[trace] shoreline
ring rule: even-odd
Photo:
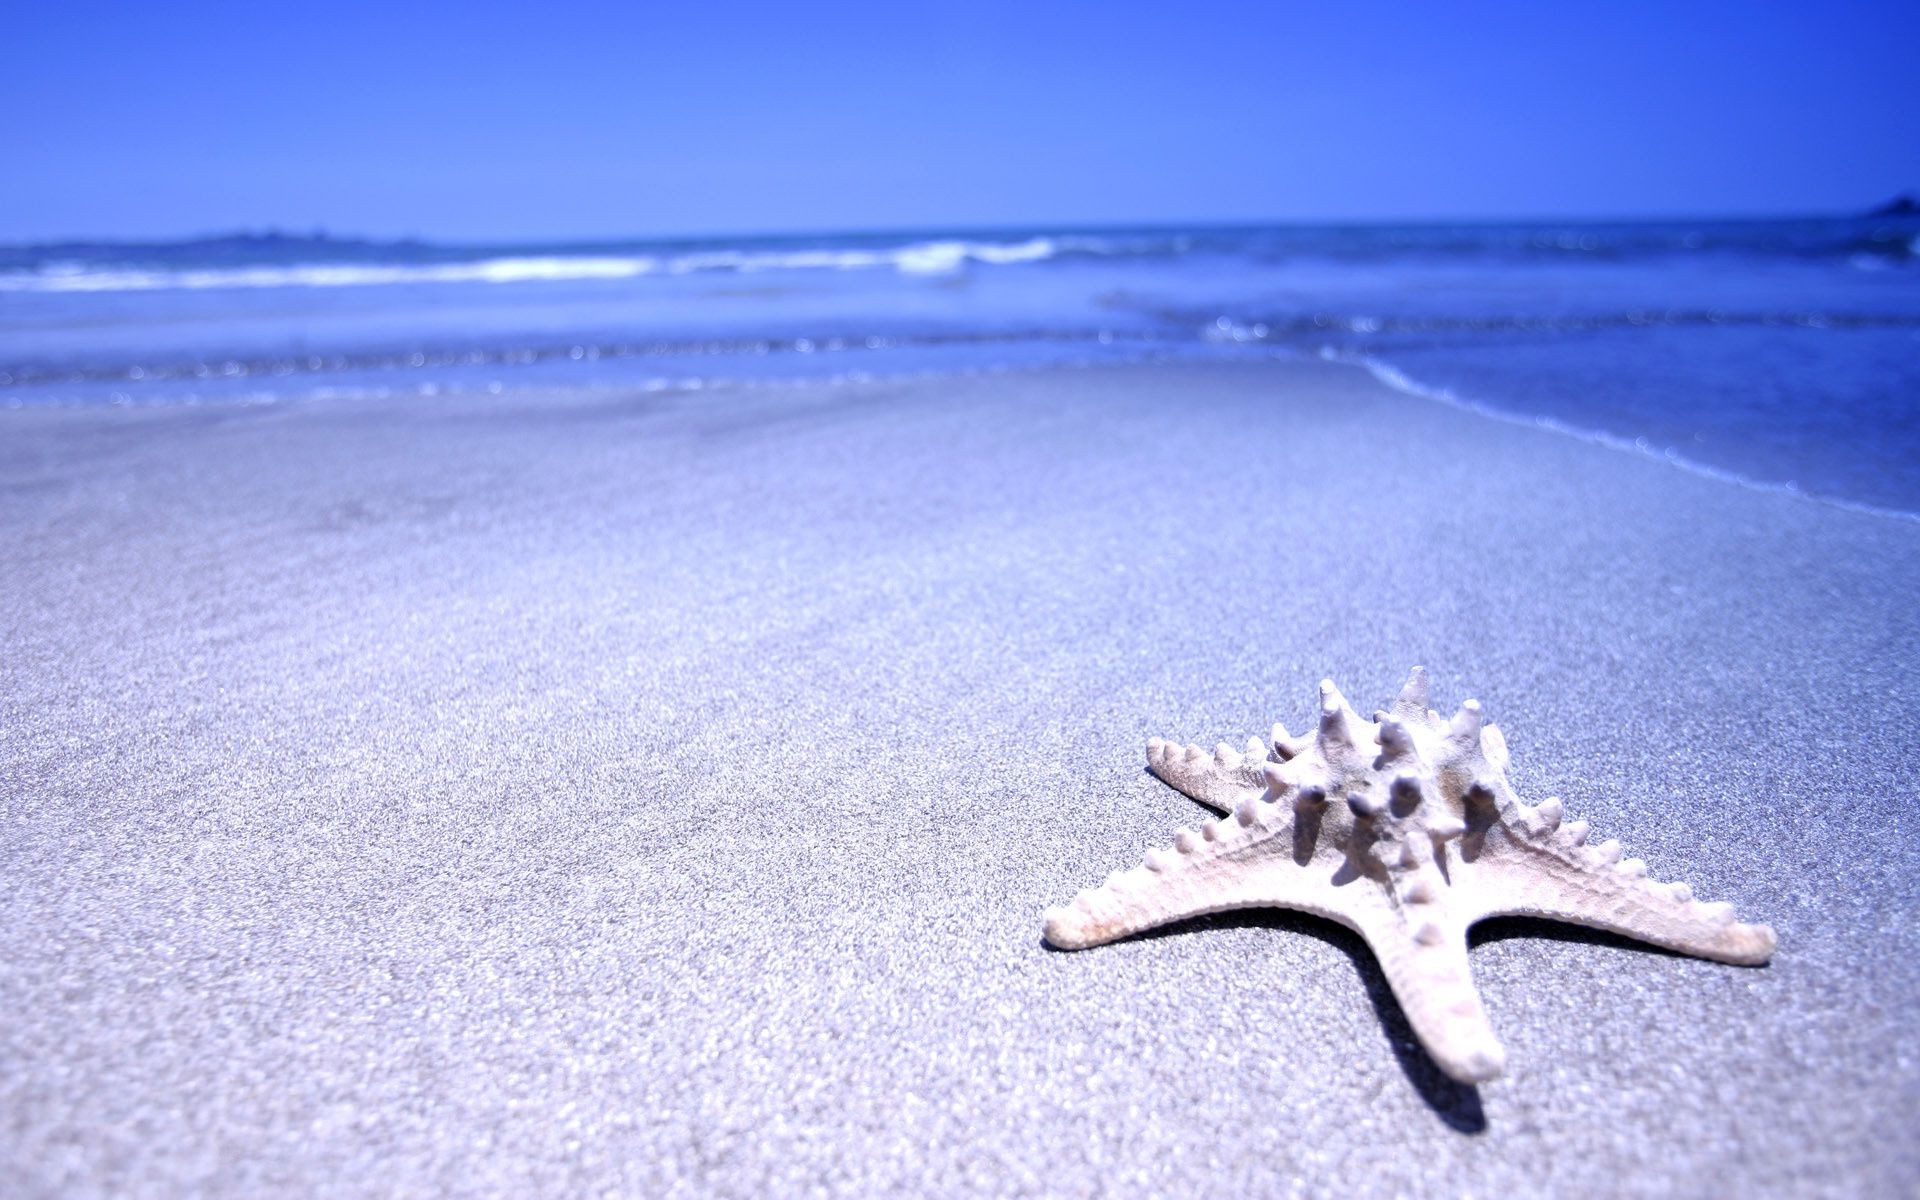
[[[0,994],[15,1015],[0,1039],[0,1163],[33,1193],[438,1190],[913,1193],[1329,1191],[1564,1194],[1732,1191],[1894,1196],[1920,1178],[1899,1126],[1916,1093],[1903,1057],[1920,970],[1920,852],[1898,833],[1920,709],[1920,529],[1661,468],[1668,464],[1393,391],[1355,366],[1305,362],[1110,367],[680,392],[581,392],[194,409],[15,411],[0,450],[0,866]],[[1324,674],[1369,709],[1418,661],[1433,672],[1438,707],[1478,695],[1513,747],[1513,782],[1530,802],[1551,795],[1668,878],[1780,931],[1770,968],[1731,969],[1571,930],[1502,924],[1475,938],[1471,964],[1511,1069],[1479,1090],[1448,1084],[1417,1049],[1364,951],[1332,924],[1279,912],[1212,918],[1082,954],[1044,951],[1039,915],[1204,815],[1144,772],[1146,738],[1236,742],[1279,719],[1299,729]]]
[[[1049,335],[1043,340],[1064,345],[1106,346],[1135,344],[1165,348],[1126,356],[870,371],[858,368],[825,375],[683,375],[556,383],[525,383],[506,388],[497,381],[482,386],[460,381],[394,386],[351,385],[312,388],[297,396],[265,392],[207,399],[21,401],[12,397],[0,405],[8,413],[248,408],[348,403],[475,399],[483,402],[502,395],[563,397],[576,393],[726,391],[853,385],[933,383],[992,375],[1142,368],[1230,366],[1324,362],[1357,367],[1391,390],[1504,424],[1544,432],[1675,468],[1686,473],[1762,493],[1790,497],[1845,511],[1906,522],[1920,522],[1920,511],[1873,504],[1760,479],[1649,445],[1646,440],[1510,409],[1459,394],[1454,389],[1421,381],[1380,355],[1349,353],[1327,344],[1317,350],[1271,345],[1263,358],[1209,358],[1205,340],[1188,345],[1140,331],[1084,330]],[[838,345],[814,346],[814,339],[800,338],[806,350],[785,349],[782,353],[838,352]],[[907,345],[940,346],[940,339],[924,343],[888,338],[888,349]],[[597,350],[584,356],[590,363],[601,359]],[[727,353],[740,352],[732,342]]]
[[[1371,356],[1348,356],[1322,351],[1322,360],[1359,366],[1384,385],[1401,392],[1499,422],[1539,430],[1667,465],[1694,475],[1762,493],[1793,497],[1853,513],[1920,523],[1920,512],[1871,504],[1805,491],[1791,484],[1771,483],[1690,459],[1671,450],[1660,451],[1640,440],[1569,424],[1555,418],[1524,414],[1458,395],[1452,389],[1422,383],[1385,360]]]

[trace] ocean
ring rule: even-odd
[[[727,388],[766,380],[907,376],[1144,359],[1316,356],[1361,362],[1394,386],[1504,419],[1533,423],[1739,483],[1911,518],[1920,515],[1920,218],[1892,216],[1809,220],[996,230],[491,245],[385,242],[267,233],[150,244],[94,243],[0,247],[0,406],[250,404],[564,388]]]

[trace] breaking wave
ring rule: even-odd
[[[889,268],[906,275],[941,275],[960,271],[970,263],[1001,265],[1035,262],[1052,257],[1059,249],[1053,238],[1035,237],[1015,242],[932,240],[881,248],[850,247],[809,249],[717,250],[672,254],[499,256],[467,261],[415,263],[319,263],[177,268],[90,265],[71,261],[51,261],[34,270],[0,272],[0,292],[98,292],[209,289],[323,287],[360,287],[403,284],[470,283],[497,284],[552,281],[625,279],[654,274],[677,275],[713,271],[748,273],[788,270],[865,270]]]

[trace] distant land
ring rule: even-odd
[[[420,238],[378,239],[335,235],[319,230],[309,233],[293,233],[271,228],[258,231],[241,231],[158,240],[124,239],[76,239],[0,246],[0,255],[68,258],[81,261],[100,259],[118,260],[131,250],[162,261],[172,257],[195,260],[218,259],[240,261],[251,259],[280,260],[295,252],[323,261],[364,256],[368,251],[399,252],[430,257],[438,247]]]

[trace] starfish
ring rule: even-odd
[[[1427,672],[1417,666],[1391,708],[1364,721],[1329,680],[1321,681],[1318,730],[1295,737],[1276,724],[1269,739],[1251,738],[1244,753],[1222,743],[1214,752],[1153,738],[1147,745],[1151,772],[1185,795],[1228,816],[1176,834],[1173,848],[1149,850],[1143,866],[1122,872],[1046,914],[1046,938],[1056,947],[1079,950],[1201,914],[1261,906],[1299,910],[1338,921],[1366,939],[1419,1040],[1442,1071],[1465,1084],[1500,1076],[1506,1062],[1468,971],[1466,930],[1484,917],[1521,914],[1598,928],[1691,955],[1734,964],[1764,964],[1777,946],[1771,927],[1736,922],[1731,904],[1697,902],[1686,883],[1655,883],[1640,859],[1623,859],[1617,840],[1587,847],[1587,822],[1565,822],[1558,797],[1528,807],[1508,784],[1506,741],[1471,699],[1449,721],[1430,708]]]

